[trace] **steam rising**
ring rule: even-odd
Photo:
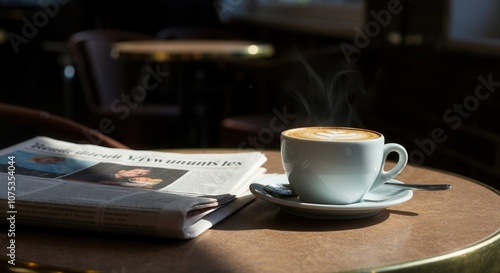
[[[316,69],[304,58],[299,56],[298,60],[299,68],[299,72],[297,76],[289,82],[287,88],[290,97],[293,101],[294,111],[298,116],[297,126],[341,126],[362,127],[361,120],[357,112],[358,98],[365,94],[363,84],[362,76],[355,66],[343,64],[341,60],[336,63],[340,64],[324,69]]]

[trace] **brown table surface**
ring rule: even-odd
[[[106,272],[320,272],[366,272],[388,270],[412,272],[500,272],[500,197],[498,192],[470,179],[434,170],[409,165],[397,179],[410,183],[449,183],[454,187],[450,190],[441,192],[415,191],[413,198],[407,202],[387,209],[372,218],[353,220],[315,220],[297,217],[282,211],[276,205],[257,199],[196,238],[189,240],[178,240],[75,231],[21,227],[16,232],[16,261],[30,261],[57,267]],[[270,173],[283,173],[278,151],[265,152],[269,159],[265,165]],[[6,229],[2,229],[1,249],[6,249]]]
[[[134,41],[128,41],[113,43],[110,55],[114,58],[126,57],[160,62],[171,61],[195,61],[216,59],[214,60],[256,58],[271,57],[274,53],[274,47],[268,44],[242,40],[138,40]]]

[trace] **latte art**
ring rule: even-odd
[[[354,141],[376,139],[382,136],[375,132],[367,130],[350,128],[340,128],[318,127],[310,127],[308,128],[302,128],[294,129],[284,132],[285,135],[290,137],[302,139],[324,141]]]

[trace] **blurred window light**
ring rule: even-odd
[[[71,79],[73,78],[75,74],[75,70],[74,66],[70,65],[68,65],[64,67],[64,77],[67,79]]]
[[[259,48],[255,45],[250,45],[248,48],[248,50],[249,54],[254,55],[258,53],[259,52]]]

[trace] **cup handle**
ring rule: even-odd
[[[408,159],[408,155],[406,149],[402,145],[394,143],[388,143],[384,145],[384,151],[382,164],[380,172],[375,182],[371,187],[370,191],[376,188],[398,175],[404,168],[407,164]],[[384,170],[384,166],[388,155],[393,152],[398,153],[399,157],[397,164],[391,169],[387,171]]]

